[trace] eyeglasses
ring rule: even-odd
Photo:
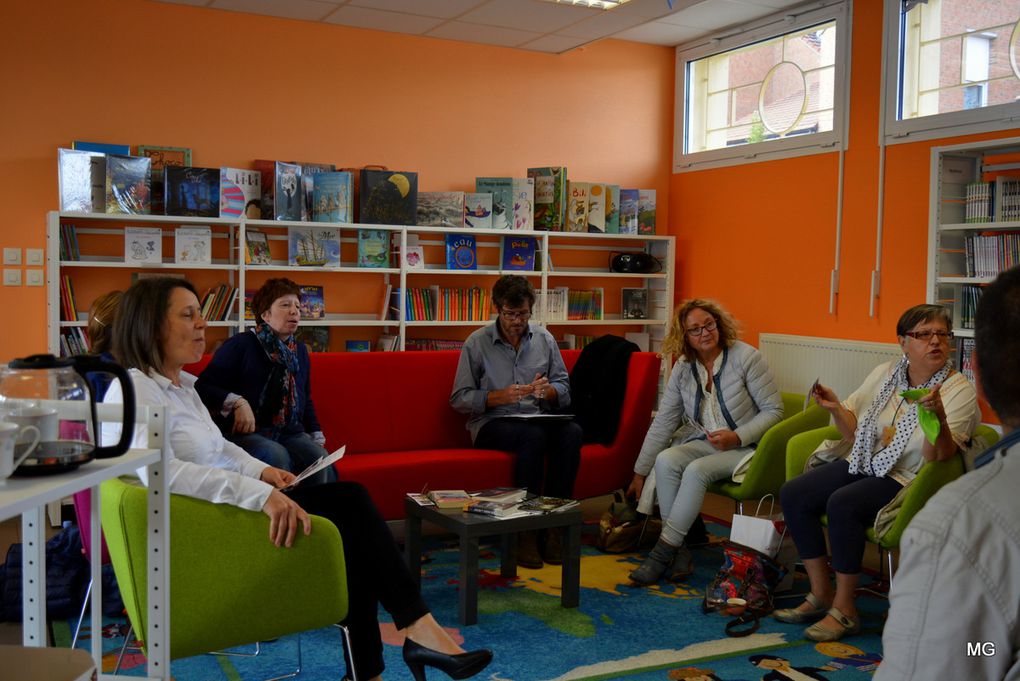
[[[687,329],[687,334],[693,337],[700,337],[705,332],[711,332],[716,330],[717,326],[716,322],[712,321],[700,327],[695,327]]]
[[[940,342],[947,342],[953,339],[955,335],[951,332],[942,330],[931,331],[933,330],[927,330],[923,331],[911,331],[905,332],[905,335],[916,339],[923,342],[929,342],[933,335],[937,337]]]
[[[529,320],[532,315],[531,311],[515,311],[501,310],[500,315],[504,320],[511,321],[521,320],[525,321]]]

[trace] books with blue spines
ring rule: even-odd
[[[509,177],[476,177],[475,191],[479,193],[490,193],[492,197],[492,206],[491,227],[495,229],[509,229],[513,226],[514,214],[514,179]]]
[[[416,224],[420,226],[434,226],[460,228],[464,227],[465,201],[465,192],[419,192],[417,201],[416,214]]]
[[[367,224],[415,225],[418,188],[417,172],[394,171],[369,169],[360,169],[359,222]]]
[[[60,223],[61,240],[60,245],[60,260],[67,261],[81,261],[80,253],[75,226],[72,224]]]
[[[302,190],[304,195],[302,201],[302,215],[301,220],[306,221],[312,221],[314,209],[314,176],[321,173],[334,172],[336,169],[334,164],[304,163],[299,163],[301,170]]]
[[[545,496],[537,496],[526,500],[519,505],[520,510],[533,511],[538,511],[543,513],[560,512],[579,506],[579,501],[570,499]]]
[[[301,285],[299,288],[299,301],[300,315],[301,319],[320,319],[325,317],[324,291],[322,286],[316,285]]]
[[[513,230],[533,230],[535,214],[534,208],[535,188],[535,178],[527,178],[513,178],[513,193],[514,197],[513,208]]]
[[[646,319],[648,316],[648,290],[645,288],[629,288],[625,287],[621,289],[621,318],[626,319]]]
[[[58,152],[58,185],[60,197],[60,211],[65,212],[80,212],[84,213],[105,212],[106,172],[106,159],[104,154],[97,152],[60,148]]]
[[[106,156],[106,213],[143,214],[150,214],[151,178],[151,159],[111,154]]]
[[[130,155],[130,145],[117,144],[113,143],[90,142],[86,141],[76,140],[72,142],[72,149],[76,150],[97,152],[104,154],[113,154],[125,156]]]
[[[211,247],[211,227],[190,227],[180,226],[175,229],[175,263],[184,264],[211,264]]]
[[[358,233],[358,267],[385,268],[389,266],[390,260],[390,232],[385,230],[360,229]]]
[[[261,219],[261,173],[253,170],[224,167],[220,169],[220,217],[237,218],[244,216],[250,219]]]
[[[277,161],[274,167],[274,180],[273,211],[275,220],[302,221],[304,206],[304,191],[301,178],[301,165]]]
[[[488,229],[492,227],[492,195],[489,193],[481,193],[475,192],[465,194],[464,226],[477,229]]]
[[[160,228],[134,227],[125,227],[124,231],[125,241],[125,263],[136,265],[155,264],[162,264],[162,233]]]
[[[534,271],[535,267],[535,261],[537,246],[537,237],[517,236],[504,236],[503,241],[502,270],[510,270]]]
[[[288,262],[292,266],[340,267],[340,236],[339,229],[330,226],[292,226],[288,228]]]
[[[479,501],[486,501],[502,503],[518,503],[524,500],[527,495],[527,489],[523,488],[505,487],[496,487],[470,492],[472,499]]]
[[[606,217],[605,213],[606,203],[606,185],[599,183],[589,183],[588,195],[587,228],[588,233],[605,233],[606,229]]]
[[[352,175],[348,172],[320,172],[311,175],[313,186],[311,215],[313,221],[326,222],[343,222],[348,223],[353,221],[351,198],[352,194]]]
[[[534,179],[534,229],[545,231],[563,231],[567,214],[567,167],[537,167],[528,169],[527,173],[529,177]]]
[[[295,335],[296,339],[304,343],[309,352],[328,352],[330,348],[329,343],[329,327],[325,326],[309,325],[311,326],[299,325]]]
[[[616,234],[620,232],[620,185],[607,184],[605,198],[605,232],[611,234]]]
[[[644,235],[654,235],[656,231],[656,191],[649,189],[640,189],[639,193],[638,216],[638,228],[637,233]]]
[[[565,231],[572,232],[587,232],[589,201],[589,193],[592,183],[571,181],[568,184],[568,193],[566,225]]]
[[[439,508],[460,508],[466,503],[472,499],[465,490],[435,490],[427,493],[427,497]]]
[[[620,189],[620,206],[619,233],[624,234],[638,234],[639,208],[640,191],[636,189]]]
[[[367,340],[345,340],[345,348],[347,352],[371,352],[371,341]]]
[[[477,254],[475,236],[463,234],[447,234],[445,238],[446,252],[446,263],[447,269],[456,270],[477,270]]]
[[[272,262],[267,235],[263,232],[255,230],[248,229],[245,233],[246,250],[245,257],[246,264],[259,265],[270,265]]]
[[[167,215],[181,216],[218,217],[220,208],[219,204],[220,170],[216,168],[208,168],[169,166],[164,169],[165,210]]]

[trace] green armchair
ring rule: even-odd
[[[291,548],[278,548],[269,541],[269,517],[224,504],[216,504],[173,494],[170,503],[170,659],[187,657],[336,624],[346,617],[348,598],[342,540],[333,523],[313,515],[311,536],[299,535]],[[136,481],[117,479],[102,483],[102,527],[130,622],[140,635],[148,630],[146,600],[147,490]]]
[[[738,513],[743,513],[743,501],[759,499],[768,494],[778,495],[779,489],[785,480],[783,463],[786,458],[787,444],[791,437],[808,430],[815,429],[828,423],[830,414],[813,402],[804,410],[804,394],[782,393],[784,408],[784,420],[770,428],[763,436],[742,482],[737,484],[728,478],[711,484],[707,491],[728,497],[736,501]]]

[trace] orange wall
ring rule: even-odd
[[[882,2],[858,2],[854,4],[852,48],[849,145],[845,157],[840,289],[835,314],[829,314],[829,278],[834,263],[839,154],[833,153],[672,175],[669,232],[677,237],[679,299],[695,296],[717,297],[744,324],[744,337],[756,345],[761,332],[786,333],[895,343],[895,322],[904,309],[926,300],[930,147],[1019,134],[1017,129],[995,134],[887,146],[881,293],[874,318],[869,316],[870,275],[875,266],[879,157],[878,132],[881,65]]]
[[[660,224],[667,224],[672,131],[673,49],[609,40],[558,56],[136,0],[62,0],[11,5],[0,23],[0,82],[6,104],[0,108],[0,184],[9,192],[0,229],[0,247],[44,247],[45,213],[57,207],[56,149],[77,140],[192,147],[195,166],[248,166],[254,158],[287,159],[352,166],[376,163],[419,172],[420,190],[469,190],[476,175],[523,175],[527,166],[567,164],[570,177],[658,189]],[[9,325],[0,335],[0,360],[45,350],[45,296],[43,288],[0,287],[0,307],[8,312]]]

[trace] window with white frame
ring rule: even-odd
[[[1018,127],[1020,106],[1020,0],[886,0],[885,50],[886,74],[886,142],[909,141]]]
[[[793,9],[760,21],[737,32],[677,48],[677,80],[675,166],[677,172],[788,156],[831,151],[844,140],[845,88],[848,28],[844,3],[840,0],[826,3],[811,2],[810,9]]]

